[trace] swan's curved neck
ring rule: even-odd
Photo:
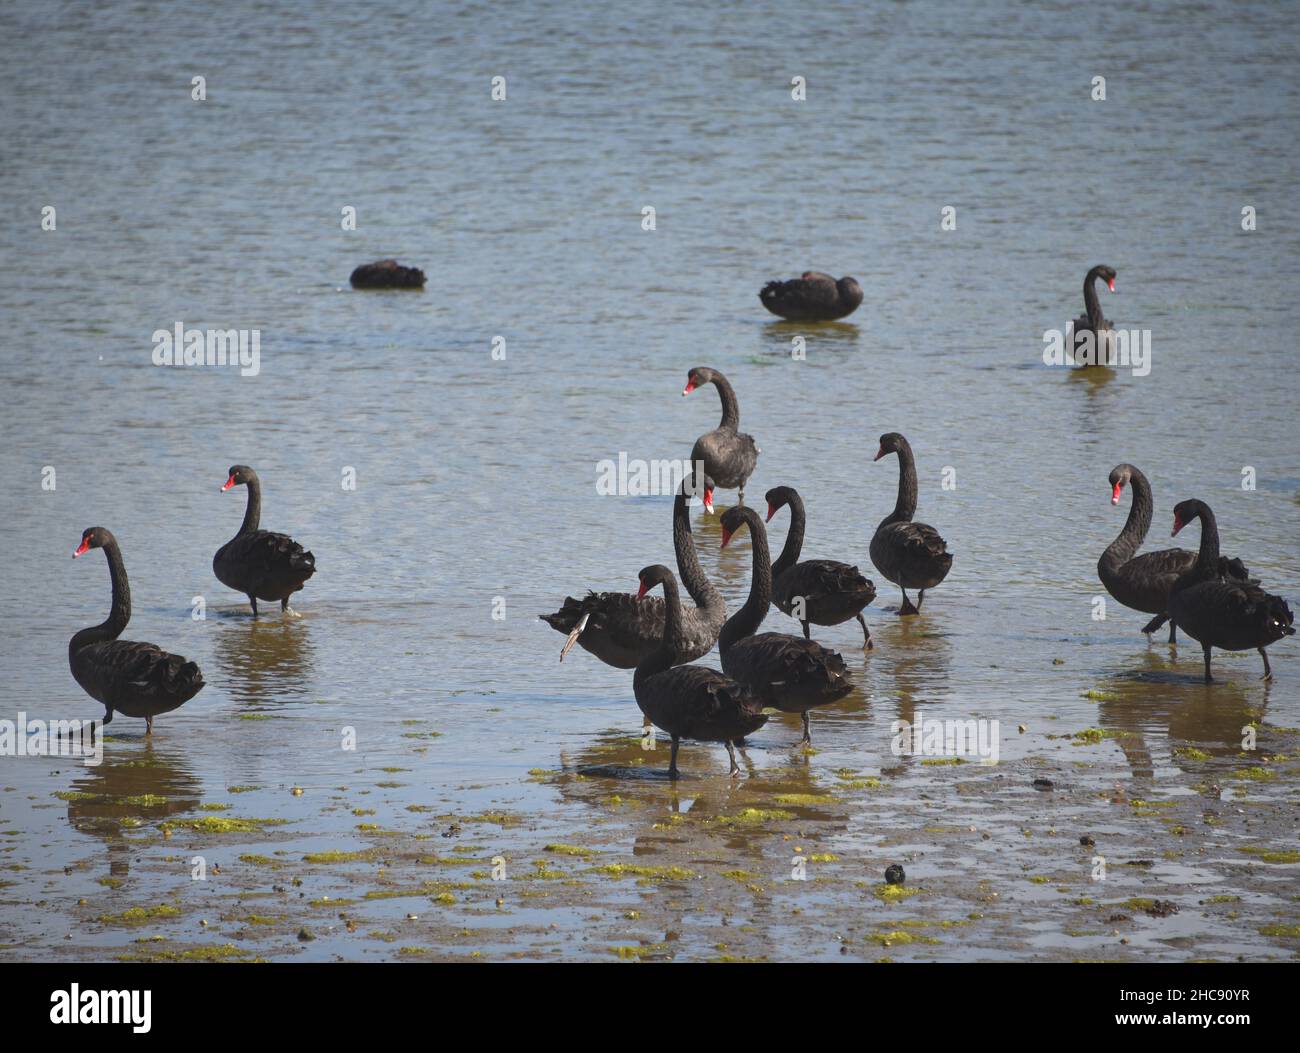
[[[1094,331],[1100,327],[1103,319],[1102,312],[1095,287],[1095,283],[1100,274],[1097,268],[1092,268],[1085,277],[1083,289],[1086,314],[1090,324]]]
[[[665,577],[663,584],[666,613],[664,634],[659,648],[637,665],[634,675],[634,685],[675,665],[678,657],[686,648],[683,635],[682,612],[679,591],[676,581],[670,577]]]
[[[248,494],[246,509],[242,524],[236,536],[241,536],[255,531],[259,528],[261,500],[260,487],[260,479],[254,475],[249,478],[246,483]]]
[[[687,497],[683,489],[679,491],[674,501],[673,520],[673,539],[679,574],[682,582],[698,608],[704,609],[724,602],[721,594],[708,578],[701,566],[691,530]]]
[[[899,462],[899,476],[898,493],[894,512],[886,519],[886,523],[910,522],[914,515],[917,502],[917,478],[914,457],[910,446],[905,443],[896,451]]]
[[[1195,568],[1198,572],[1212,570],[1217,572],[1220,551],[1217,524],[1214,514],[1210,508],[1202,504],[1199,510],[1201,522],[1201,536],[1197,562]]]
[[[109,568],[112,593],[112,606],[108,618],[100,625],[84,629],[75,634],[70,642],[69,649],[70,654],[90,644],[113,640],[119,637],[129,623],[131,612],[131,603],[129,585],[124,565],[118,545],[114,540],[103,546]]]
[[[712,382],[718,391],[722,408],[722,415],[719,427],[733,430],[738,428],[740,419],[737,397],[730,383],[726,378],[719,375],[715,375]]]
[[[750,594],[744,605],[724,624],[719,637],[719,650],[724,653],[737,641],[755,633],[765,618],[772,596],[772,572],[769,549],[764,526],[756,513],[746,509],[745,518],[750,530],[752,551],[752,573]]]
[[[778,578],[787,570],[798,562],[804,540],[806,519],[804,506],[800,496],[795,492],[789,496],[790,521],[788,530],[782,550],[778,558],[771,566],[772,578]]]
[[[1130,476],[1131,496],[1131,505],[1125,525],[1116,538],[1106,549],[1101,560],[1102,566],[1109,571],[1116,570],[1133,557],[1147,535],[1151,523],[1153,511],[1153,499],[1148,480],[1139,470],[1133,468]]]

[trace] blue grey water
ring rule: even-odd
[[[648,957],[1293,957],[1297,947],[1294,728],[1300,724],[1300,657],[1293,639],[1271,649],[1276,681],[1261,685],[1258,655],[1215,656],[1219,682],[1201,685],[1198,649],[1143,639],[1144,616],[1113,604],[1095,621],[1096,558],[1122,525],[1105,477],[1125,460],[1151,476],[1157,509],[1148,546],[1166,546],[1175,501],[1200,496],[1216,509],[1224,544],[1275,592],[1299,598],[1300,463],[1295,439],[1300,101],[1295,7],[1272,3],[1035,4],[919,3],[646,7],[552,2],[296,7],[239,1],[215,5],[54,5],[1,11],[0,290],[5,589],[0,590],[0,718],[100,715],[68,674],[67,637],[104,617],[110,596],[102,555],[68,559],[85,526],[106,525],[121,541],[135,605],[128,633],[197,660],[209,686],[144,740],[141,722],[118,717],[100,770],[63,760],[0,757],[0,943],[7,957],[120,957],[143,934],[178,952],[275,957],[503,956],[607,958],[610,940]],[[713,391],[678,396],[693,365],[723,370],[763,453],[746,497],[794,484],[809,504],[808,555],[856,562],[878,585],[869,655],[850,625],[818,634],[845,654],[860,691],[813,719],[816,753],[799,751],[797,719],[777,717],[751,741],[746,778],[731,784],[720,748],[686,745],[682,786],[636,777],[667,759],[640,751],[631,677],[579,651],[557,663],[562,638],[535,617],[588,587],[633,591],[642,565],[671,561],[669,498],[599,495],[599,460],[682,458],[719,413]],[[569,864],[554,902],[484,878],[423,909],[442,929],[398,934],[407,902],[373,898],[387,921],[321,917],[304,943],[297,892],[242,911],[266,848],[312,888],[305,854],[424,839],[458,817],[478,833],[466,856]],[[233,462],[256,466],[264,481],[263,527],[289,532],[317,555],[318,573],[294,600],[301,619],[259,618],[211,575],[211,555],[240,525],[244,491],[217,492]],[[883,431],[907,434],[920,465],[920,509],[957,555],[918,620],[897,619],[898,592],[868,566],[869,537],[895,500],[896,460],[871,461]],[[1104,261],[1120,275],[1102,307],[1117,326],[1150,331],[1149,374],[1045,366],[1043,334],[1080,314],[1083,272]],[[913,712],[1001,722],[999,767],[898,765],[889,724]],[[780,325],[756,299],[762,283],[812,268],[858,277],[867,297],[844,324]],[[154,366],[152,332],[176,325],[261,330],[260,372]],[[599,831],[598,864],[664,859],[699,876],[624,882],[545,847]],[[734,606],[748,590],[748,541],[718,551],[718,524],[694,509],[701,558]],[[357,293],[347,283],[356,264],[390,256],[427,271],[423,293]],[[1115,859],[1165,854],[1098,882],[1078,835],[1106,829]],[[254,838],[167,825],[204,815],[288,819]],[[818,886],[783,880],[795,842],[832,856]],[[1104,923],[1114,904],[1147,897],[1180,902],[1179,916]],[[870,892],[890,861],[904,861],[921,894],[897,902]],[[1211,799],[1215,816],[1174,837],[1161,816]],[[166,901],[182,910],[141,927],[113,920]],[[366,858],[335,876],[345,895],[374,878]],[[688,821],[703,800],[751,825]],[[1263,758],[1240,751],[1240,728],[1257,721]],[[677,905],[686,923],[633,922]],[[1242,897],[1219,912],[1197,904],[1213,893]],[[791,916],[820,887],[823,913]],[[222,870],[193,882],[194,853]],[[1028,785],[1043,770],[1059,785],[1047,796]],[[939,942],[886,940],[903,928]],[[656,835],[674,810],[681,837]]]

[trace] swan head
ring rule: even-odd
[[[94,548],[101,548],[116,542],[111,532],[102,527],[91,527],[83,531],[81,541],[79,546],[71,556],[75,558]]]
[[[1108,480],[1112,488],[1112,505],[1118,505],[1123,488],[1131,481],[1133,467],[1126,463],[1119,464],[1111,471]]]
[[[1107,265],[1098,265],[1094,270],[1095,275],[1105,281],[1110,292],[1115,292],[1115,281],[1117,274],[1115,269]]]
[[[222,493],[238,485],[245,485],[257,478],[256,472],[251,467],[244,465],[232,465],[228,471],[228,479],[221,488]]]
[[[796,491],[791,487],[785,486],[778,486],[770,489],[765,495],[768,506],[766,521],[770,521],[779,510],[798,498]]]
[[[689,371],[686,385],[682,392],[683,396],[689,395],[696,389],[712,382],[717,374],[715,370],[708,367],[694,367]]]
[[[878,451],[873,460],[879,460],[891,453],[897,453],[904,449],[908,448],[908,443],[904,436],[899,433],[892,432],[883,434],[880,438],[880,443]]]
[[[672,573],[665,565],[651,565],[642,569],[638,576],[640,585],[637,599],[643,598],[651,589],[673,579]]]
[[[726,510],[721,517],[721,547],[725,548],[736,531],[742,526],[748,526],[752,534],[762,530],[762,522],[755,511],[745,506],[734,506]]]
[[[1201,500],[1191,499],[1178,503],[1174,508],[1174,523],[1171,536],[1175,536],[1192,521],[1201,517],[1203,512],[1209,509]]]

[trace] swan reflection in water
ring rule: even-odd
[[[218,620],[215,656],[223,690],[236,700],[245,703],[260,703],[300,699],[312,689],[311,671],[314,655],[309,618],[295,620],[230,618]]]

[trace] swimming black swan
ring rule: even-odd
[[[768,522],[783,506],[791,509],[790,526],[780,555],[771,568],[773,583],[773,603],[780,611],[801,621],[805,638],[810,638],[810,623],[826,626],[837,625],[856,617],[864,631],[864,650],[872,648],[870,633],[861,612],[875,598],[876,592],[873,582],[861,575],[857,567],[831,560],[812,560],[799,562],[805,530],[805,510],[801,496],[792,487],[780,486],[769,490],[765,496],[768,503]]]
[[[828,321],[845,317],[853,313],[863,300],[863,290],[856,279],[847,276],[838,280],[823,272],[805,271],[800,278],[786,281],[770,281],[759,293],[761,302],[771,313],[792,321]]]
[[[676,763],[680,739],[725,743],[730,760],[730,775],[739,775],[733,744],[766,724],[762,699],[754,690],[712,669],[695,665],[674,665],[689,644],[683,635],[682,611],[677,584],[669,568],[655,564],[640,571],[639,599],[656,585],[663,584],[666,613],[661,647],[637,665],[633,683],[637,704],[648,720],[672,736],[669,776],[675,780],[679,774]]]
[[[315,571],[314,555],[285,534],[259,530],[261,496],[259,476],[250,466],[236,465],[230,468],[228,480],[220,489],[224,492],[237,485],[248,485],[248,499],[244,519],[237,534],[214,555],[213,564],[214,575],[224,584],[248,596],[254,617],[258,614],[257,600],[279,601],[283,612],[289,610],[289,596],[302,588]]]
[[[692,467],[703,461],[705,477],[704,506],[708,515],[714,512],[712,497],[714,488],[739,489],[739,502],[743,505],[744,485],[754,470],[760,451],[751,435],[739,433],[739,408],[734,390],[723,374],[709,367],[697,367],[690,370],[682,396],[688,395],[697,388],[711,383],[718,389],[722,407],[722,417],[719,427],[697,438],[691,456]]]
[[[1217,525],[1212,510],[1201,500],[1188,500],[1175,505],[1173,535],[1194,519],[1201,519],[1201,542],[1195,566],[1175,583],[1170,593],[1168,607],[1171,619],[1203,647],[1206,682],[1211,681],[1211,647],[1234,651],[1256,648],[1264,661],[1264,680],[1270,680],[1272,675],[1265,647],[1295,632],[1292,612],[1283,598],[1266,593],[1256,582],[1222,576]]]
[[[896,453],[901,464],[896,509],[879,524],[870,544],[870,557],[875,567],[885,578],[898,585],[904,594],[899,616],[919,613],[925,590],[936,586],[944,580],[951,567],[953,555],[946,550],[946,543],[933,527],[912,521],[917,501],[917,478],[914,457],[909,443],[900,433],[888,433],[880,437],[880,446],[874,460],[878,460],[890,453]],[[907,588],[920,589],[917,602],[914,607],[907,596]]]
[[[79,547],[73,552],[73,559],[93,548],[103,548],[108,562],[112,591],[112,605],[108,619],[99,626],[82,629],[69,642],[69,664],[75,680],[90,696],[105,706],[104,725],[112,721],[115,712],[146,720],[146,734],[151,735],[154,716],[179,708],[205,686],[198,665],[178,655],[168,653],[151,643],[117,640],[129,623],[131,612],[130,589],[122,557],[115,536],[103,527],[85,529]]]
[[[1110,293],[1115,291],[1116,270],[1106,265],[1097,265],[1086,274],[1083,287],[1085,306],[1085,314],[1074,321],[1073,349],[1077,352],[1075,361],[1081,365],[1109,365],[1111,360],[1111,352],[1114,345],[1114,330],[1111,322],[1104,318],[1095,289],[1095,281],[1099,278],[1107,282]],[[1090,341],[1084,339],[1084,346],[1080,348],[1081,335],[1087,333],[1091,334]],[[1088,342],[1092,343],[1092,352],[1088,351]]]
[[[808,712],[812,708],[834,702],[853,690],[841,655],[809,639],[771,632],[754,635],[765,617],[772,600],[772,571],[765,529],[758,514],[745,506],[728,509],[722,516],[722,548],[741,525],[750,527],[753,565],[750,594],[745,604],[723,626],[719,639],[722,667],[725,674],[761,693],[766,703],[782,711],[801,714],[803,722],[803,742],[811,743]]]
[[[350,275],[350,283],[354,288],[363,289],[391,288],[396,289],[414,289],[423,288],[426,280],[424,272],[418,268],[399,265],[395,259],[386,259],[359,266]]]
[[[567,596],[561,609],[554,614],[538,616],[549,625],[569,637],[561,653],[561,662],[575,642],[607,664],[619,668],[634,668],[662,645],[666,606],[660,597],[634,597],[627,593],[589,592],[581,601]],[[682,612],[682,638],[687,645],[678,662],[691,662],[713,648],[726,616],[725,600],[701,569],[691,531],[688,504],[689,479],[682,483],[673,504],[673,540],[680,577],[697,607]]]
[[[1179,577],[1194,568],[1198,553],[1181,549],[1167,549],[1134,556],[1146,536],[1152,519],[1153,503],[1151,488],[1145,475],[1133,465],[1121,462],[1109,475],[1113,505],[1118,505],[1123,488],[1132,481],[1132,497],[1130,511],[1123,529],[1105,551],[1097,564],[1098,576],[1112,597],[1126,607],[1156,616],[1141,630],[1148,634],[1155,633],[1168,618],[1168,599],[1170,590]],[[1247,581],[1248,573],[1241,561],[1219,558],[1219,571],[1222,576]],[[1176,643],[1176,623],[1170,621],[1169,643]]]

